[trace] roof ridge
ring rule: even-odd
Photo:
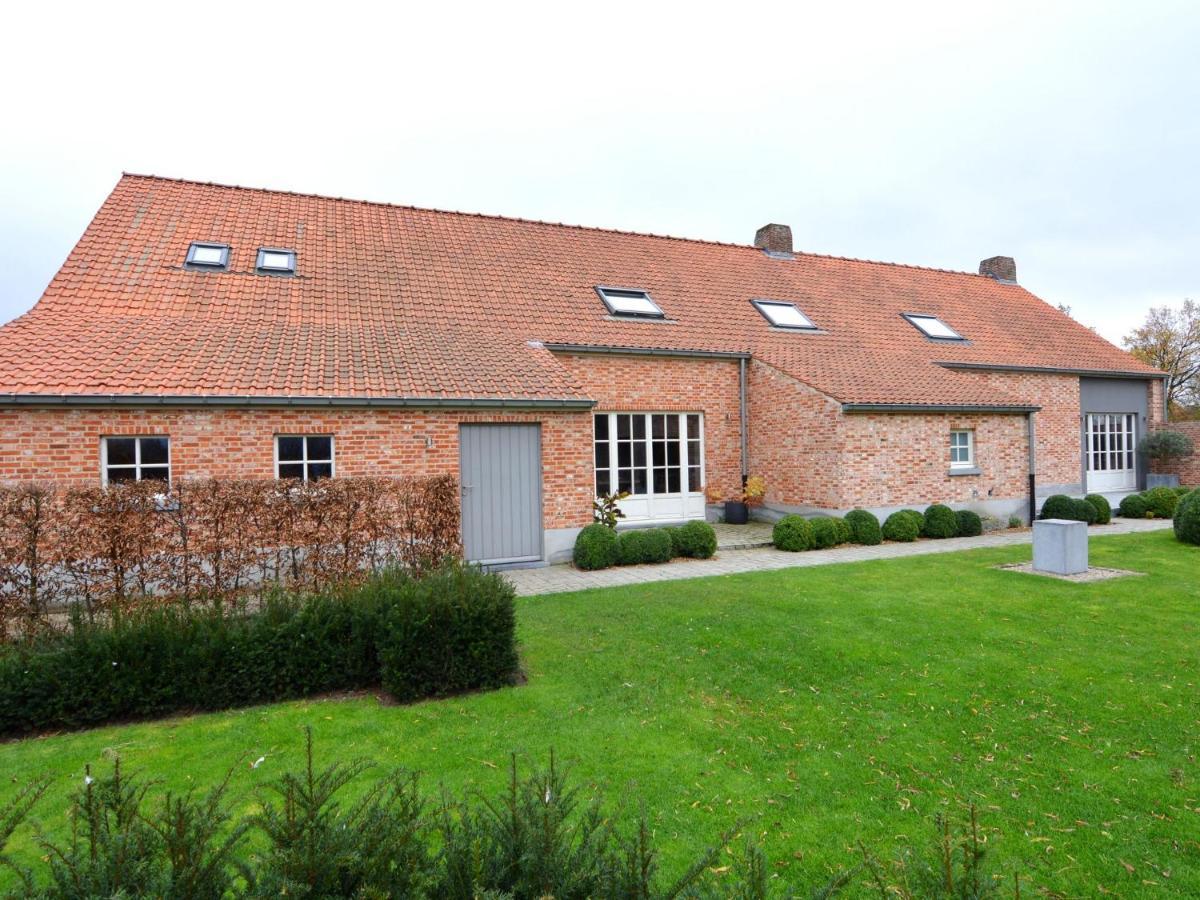
[[[324,200],[411,211],[449,215],[600,233],[649,238],[737,249],[759,250],[754,245],[708,239],[552,221],[525,217],[428,207],[307,192],[249,186],[134,172],[122,171],[122,177],[216,188]],[[806,251],[794,251],[793,256],[900,268],[991,279],[978,273],[940,267]]]

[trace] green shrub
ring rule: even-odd
[[[512,588],[501,576],[450,564],[420,580],[389,572],[342,593],[305,596],[270,594],[253,613],[219,604],[208,607],[171,606],[145,609],[92,624],[77,618],[68,632],[50,635],[0,651],[0,735],[89,726],[104,722],[276,702],[330,692],[388,685],[407,700],[505,683],[517,672]]]
[[[1096,514],[1095,521],[1098,524],[1106,524],[1110,523],[1112,516],[1112,511],[1111,506],[1107,499],[1102,495],[1098,494],[1089,494],[1084,498],[1094,509]]]
[[[676,530],[676,539],[679,550],[677,555],[699,559],[709,559],[715,554],[717,547],[717,539],[714,529],[707,522],[696,520],[687,523]]]
[[[1172,488],[1181,499],[1188,494],[1192,492],[1193,488],[1185,486],[1177,486],[1179,487]]]
[[[398,700],[407,701],[497,687],[511,683],[519,667],[515,638],[514,589],[506,579],[464,566],[446,566],[422,578],[382,577],[360,589],[360,596],[370,605],[377,605],[386,610],[380,637],[376,640],[382,687]]]
[[[836,531],[836,543],[840,545],[850,542],[852,534],[850,527],[842,517],[832,517]]]
[[[780,519],[773,528],[772,538],[774,546],[779,549],[791,552],[797,552],[812,549],[814,542],[813,528],[808,519],[798,515],[787,515]]]
[[[1065,494],[1057,494],[1047,497],[1043,503],[1040,518],[1045,519],[1074,519],[1075,499]]]
[[[928,507],[923,517],[922,536],[937,539],[951,538],[957,535],[958,521],[954,510],[942,504],[934,504]]]
[[[964,509],[956,512],[957,524],[957,532],[959,536],[977,536],[983,534],[983,525],[981,517],[973,511]]]
[[[882,526],[882,535],[886,540],[900,542],[913,542],[920,536],[921,525],[917,523],[922,519],[913,517],[909,511],[900,510],[889,515]]]
[[[1178,540],[1192,544],[1200,545],[1200,489],[1195,489],[1179,500],[1173,519],[1173,530]]]
[[[844,520],[850,531],[850,540],[854,543],[864,545],[876,545],[882,542],[882,531],[877,517],[869,511],[862,509],[853,509],[845,516]]]
[[[813,542],[813,549],[825,549],[835,546],[839,543],[839,520],[831,517],[817,517],[810,521],[812,530]]]
[[[998,517],[988,514],[981,514],[980,516],[983,533],[989,533],[1002,530],[1004,525]]]
[[[1089,525],[1094,524],[1097,518],[1097,511],[1095,506],[1085,499],[1077,499],[1073,501],[1071,514],[1067,517],[1076,521],[1082,521]]]
[[[652,564],[669,562],[672,557],[671,537],[660,528],[628,530],[618,534],[618,565]]]
[[[1025,527],[1023,518],[1017,515],[1010,515],[1008,522],[1008,528],[1012,529]]]
[[[1166,487],[1156,487],[1143,492],[1142,496],[1146,503],[1148,510],[1154,518],[1172,518],[1179,500],[1179,496],[1173,489]]]
[[[1138,494],[1131,494],[1123,498],[1118,508],[1118,514],[1123,518],[1143,519],[1147,517],[1149,510],[1148,504],[1142,495]]]
[[[611,527],[598,523],[594,523],[583,528],[578,535],[574,544],[573,557],[574,564],[579,568],[585,570],[595,570],[607,568],[617,564],[618,558],[618,535]]]
[[[671,544],[672,559],[686,556],[680,543],[679,533],[680,529],[676,526],[663,526],[660,530],[667,534]]]

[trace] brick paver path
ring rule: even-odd
[[[980,548],[1028,544],[1032,539],[1031,529],[986,534],[978,537],[918,541],[913,543],[887,543],[875,546],[851,545],[825,550],[790,553],[768,547],[722,550],[714,558],[707,560],[678,560],[667,564],[618,567],[592,572],[579,571],[570,565],[558,565],[534,569],[514,570],[505,573],[520,595],[533,595],[748,572],[912,556]],[[1090,527],[1089,535],[1094,536],[1151,531],[1172,527],[1169,520],[1119,520],[1109,525]]]

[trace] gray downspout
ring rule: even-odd
[[[1028,440],[1028,478],[1029,500],[1029,518],[1031,526],[1036,517],[1037,511],[1036,484],[1036,436],[1035,413],[1031,411],[1028,415],[1028,426],[1027,430]]]
[[[744,357],[739,362],[739,428],[742,486],[745,487],[749,477],[748,456],[747,390],[747,361]]]

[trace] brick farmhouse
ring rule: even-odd
[[[787,226],[764,225],[751,245],[735,245],[139,176],[123,176],[34,308],[0,330],[0,479],[91,482],[136,478],[255,478],[454,473],[462,481],[464,541],[472,559],[529,564],[564,557],[598,494],[622,491],[629,525],[712,516],[718,499],[737,498],[748,474],[766,479],[765,514],[840,512],[859,506],[881,512],[938,501],[1000,515],[1027,516],[1048,493],[1127,492],[1144,485],[1145,466],[1134,450],[1137,438],[1163,420],[1162,376],[1019,286],[1011,258],[987,258],[975,274],[794,252]]]

